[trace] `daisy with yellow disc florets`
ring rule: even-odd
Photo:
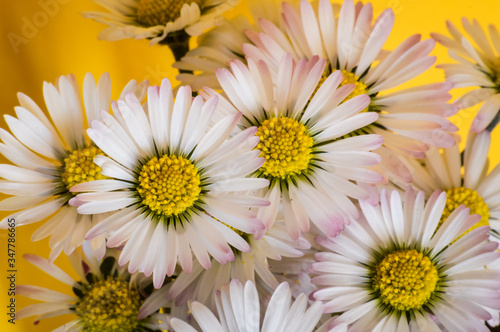
[[[398,192],[387,193],[384,188],[380,195],[380,204],[375,206],[365,201],[359,201],[365,218],[355,221],[336,238],[319,237],[317,242],[329,250],[315,255],[318,261],[312,265],[311,272],[318,275],[311,280],[320,288],[314,294],[315,299],[325,301],[325,313],[342,313],[336,320],[349,325],[349,331],[441,331],[441,325],[448,331],[489,331],[484,322],[499,316],[500,304],[500,270],[485,269],[484,266],[494,262],[500,257],[497,242],[487,242],[489,226],[479,227],[463,236],[463,232],[481,220],[480,215],[470,215],[470,209],[462,205],[453,211],[441,225],[440,220],[447,203],[446,192],[435,191],[426,203],[424,192],[414,193],[411,188],[406,193],[403,205]]]
[[[31,285],[21,285],[16,288],[17,294],[43,302],[31,305],[21,309],[16,316],[16,320],[36,315],[36,321],[62,315],[73,314],[74,319],[53,331],[124,332],[136,332],[159,331],[168,327],[159,321],[161,314],[154,313],[138,320],[138,314],[145,300],[145,296],[152,292],[151,281],[138,275],[134,276],[128,273],[126,267],[119,267],[115,256],[116,252],[111,252],[100,260],[89,253],[83,260],[79,253],[75,252],[68,256],[79,278],[75,280],[60,268],[37,255],[25,255],[26,260],[60,282],[72,288],[72,295],[53,290]]]
[[[83,243],[86,232],[99,221],[100,217],[90,215],[82,216],[68,202],[76,193],[70,192],[70,188],[86,181],[107,178],[101,172],[101,168],[93,162],[94,156],[104,154],[98,147],[91,143],[85,132],[88,123],[99,118],[99,110],[109,111],[111,98],[111,84],[108,73],[103,75],[96,86],[95,80],[91,74],[86,74],[83,86],[83,101],[74,76],[61,76],[56,85],[45,83],[43,90],[50,120],[36,103],[26,95],[19,93],[20,106],[16,107],[16,117],[5,114],[5,120],[12,133],[0,128],[0,153],[13,164],[0,164],[0,192],[13,196],[0,201],[0,211],[15,211],[0,222],[0,228],[7,228],[9,220],[15,220],[16,226],[26,225],[48,218],[46,222],[32,234],[32,240],[36,241],[50,236],[49,245],[52,250],[49,260],[54,260],[63,250],[67,255]],[[102,256],[105,251],[104,237],[97,237],[92,242],[92,246],[98,256]],[[134,80],[123,91],[135,91],[140,99],[144,91],[143,84],[138,86]]]
[[[416,188],[425,192],[429,195],[435,190],[439,189],[447,192],[447,203],[442,218],[443,222],[455,208],[463,204],[471,209],[471,213],[480,214],[481,220],[473,227],[488,226],[492,227],[490,233],[494,241],[500,241],[500,207],[498,203],[498,198],[500,194],[500,165],[496,165],[492,170],[488,171],[489,163],[488,155],[490,151],[491,139],[491,134],[487,129],[479,133],[469,132],[466,146],[463,155],[463,160],[458,146],[441,151],[434,149],[428,152],[423,164],[416,162],[412,162],[414,176],[412,185]]]
[[[302,232],[309,232],[311,220],[325,235],[336,236],[350,219],[358,217],[358,210],[350,198],[365,199],[369,194],[355,182],[371,184],[380,182],[383,176],[366,168],[380,163],[380,156],[371,151],[382,145],[382,136],[373,134],[366,134],[348,137],[350,133],[371,123],[379,117],[376,113],[363,111],[371,101],[367,95],[360,95],[343,102],[356,87],[352,84],[337,88],[344,79],[340,71],[333,72],[317,90],[317,86],[324,72],[325,61],[314,56],[310,61],[302,60],[295,64],[290,55],[285,55],[280,63],[278,81],[273,85],[269,68],[263,61],[248,60],[248,67],[238,60],[230,62],[231,71],[223,69],[217,70],[217,76],[229,100],[221,99],[222,106],[219,115],[243,113],[238,129],[257,128],[256,135],[260,140],[257,146],[265,163],[253,174],[257,178],[269,180],[270,184],[260,194],[271,202],[270,206],[259,210],[259,215],[267,229],[271,229],[282,203],[286,228],[293,239],[297,239]],[[207,89],[206,95],[219,95],[214,90]]]
[[[91,239],[104,235],[108,236],[107,247],[123,247],[119,260],[120,265],[129,263],[129,272],[140,271],[148,276],[153,274],[154,286],[160,288],[166,275],[170,276],[174,273],[178,261],[185,272],[191,272],[193,268],[193,253],[203,268],[208,269],[211,265],[210,255],[222,264],[236,259],[231,246],[243,252],[250,251],[249,245],[239,233],[254,234],[263,232],[265,226],[249,208],[270,205],[266,199],[249,195],[247,191],[260,189],[269,185],[268,179],[246,177],[263,165],[264,158],[259,157],[260,151],[254,149],[258,142],[258,137],[253,137],[257,129],[249,128],[228,139],[241,117],[241,113],[234,113],[213,121],[213,116],[218,106],[218,97],[213,97],[205,103],[200,95],[193,99],[189,86],[180,88],[175,99],[169,81],[165,79],[160,87],[150,87],[148,91],[147,113],[136,97],[130,93],[124,100],[113,104],[114,116],[102,113],[102,121],[94,121],[88,133],[93,141],[108,156],[99,156],[94,161],[112,178],[83,183],[71,189],[77,192],[84,192],[71,201],[81,214],[114,213],[87,232],[86,238]]]

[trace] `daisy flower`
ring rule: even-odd
[[[498,198],[500,194],[500,164],[488,173],[488,155],[491,143],[491,134],[487,129],[478,134],[469,132],[466,146],[463,153],[464,157],[463,162],[458,146],[440,151],[436,149],[428,152],[423,164],[412,161],[412,166],[414,174],[412,185],[430,195],[434,190],[439,189],[447,192],[447,200],[445,209],[441,220],[444,221],[454,209],[463,204],[469,208],[473,214],[480,214],[481,220],[473,227],[488,226],[492,227],[490,233],[496,241],[500,241],[500,206]]]
[[[83,15],[110,26],[99,34],[98,39],[113,41],[127,38],[144,39],[150,39],[150,46],[161,42],[171,44],[185,44],[190,36],[199,36],[205,30],[214,26],[222,13],[235,6],[238,0],[109,0],[93,0],[99,5],[105,8],[109,12],[87,12]]]
[[[453,211],[439,227],[440,220],[447,203],[446,192],[435,191],[425,204],[425,193],[420,191],[416,195],[410,187],[405,195],[404,206],[397,191],[390,192],[381,191],[380,204],[375,206],[365,201],[359,201],[365,218],[354,222],[336,238],[319,237],[317,242],[330,251],[316,254],[317,262],[312,265],[312,272],[318,275],[311,281],[321,288],[313,294],[315,299],[325,301],[325,313],[343,313],[337,318],[349,326],[349,331],[440,331],[439,324],[449,331],[489,331],[484,322],[498,316],[500,307],[500,271],[483,267],[499,258],[498,243],[488,241],[489,226],[480,227],[461,237],[462,233],[481,219],[480,215],[469,215],[470,209],[462,205]]]
[[[268,179],[246,178],[263,164],[264,158],[259,157],[260,151],[254,149],[258,142],[258,137],[254,137],[257,128],[250,128],[228,139],[241,117],[241,113],[235,113],[224,117],[217,121],[211,121],[218,104],[217,96],[204,103],[202,96],[193,97],[189,86],[179,88],[175,101],[169,80],[165,79],[160,86],[150,87],[148,91],[147,113],[133,94],[128,94],[124,101],[112,102],[114,117],[104,112],[101,121],[93,121],[92,128],[87,131],[93,142],[108,156],[97,156],[94,161],[103,169],[103,174],[112,178],[84,183],[71,188],[76,192],[86,192],[75,197],[71,204],[77,206],[80,214],[113,213],[90,230],[86,236],[87,240],[108,234],[107,247],[123,247],[119,260],[120,266],[129,262],[129,272],[139,270],[148,276],[152,274],[156,289],[162,285],[165,275],[172,276],[178,260],[184,272],[190,273],[193,269],[192,252],[203,268],[208,269],[211,265],[209,254],[222,265],[235,259],[231,246],[243,252],[250,251],[250,246],[237,232],[252,234],[263,231],[264,225],[249,208],[270,205],[266,199],[245,194],[250,190],[258,190],[269,185]]]
[[[303,294],[293,302],[290,289],[288,283],[281,283],[270,300],[261,325],[260,303],[257,289],[251,281],[247,281],[244,287],[238,280],[234,279],[231,283],[222,287],[216,298],[218,318],[205,306],[197,301],[189,304],[191,311],[202,332],[223,331],[247,331],[278,332],[286,331],[291,332],[298,331],[302,332],[313,331],[322,315],[323,304],[318,300],[307,309],[307,297]],[[193,332],[198,331],[191,326],[178,318],[170,318],[169,323],[175,332]]]
[[[308,0],[301,0],[299,12],[285,2],[283,6],[283,31],[274,24],[265,20],[260,20],[261,33],[249,30],[246,35],[253,42],[242,46],[246,56],[265,61],[273,73],[274,81],[278,80],[278,70],[281,59],[285,53],[291,54],[294,60],[307,59],[317,56],[327,61],[323,75],[324,79],[335,70],[341,70],[344,78],[341,85],[354,84],[355,88],[346,99],[367,93],[371,99],[368,109],[380,115],[376,121],[354,131],[350,135],[357,135],[367,133],[381,135],[384,139],[384,147],[378,151],[382,158],[382,162],[379,167],[408,183],[411,179],[411,174],[404,166],[405,157],[410,156],[423,159],[429,146],[452,147],[456,141],[447,133],[458,129],[445,118],[457,112],[457,107],[446,103],[452,97],[448,92],[453,85],[449,83],[437,83],[407,88],[394,92],[389,92],[423,73],[433,65],[436,59],[429,55],[435,44],[432,39],[421,41],[419,35],[412,36],[405,40],[392,52],[382,52],[382,48],[390,33],[394,22],[394,15],[391,9],[384,10],[372,24],[373,11],[371,3],[354,5],[352,0],[344,1],[336,19],[336,12],[329,0],[320,0],[316,12]]]
[[[220,96],[222,105],[219,115],[243,113],[239,126],[240,131],[257,127],[256,135],[261,139],[257,147],[261,152],[261,157],[265,158],[265,162],[253,176],[257,178],[270,180],[270,185],[261,191],[261,195],[271,202],[270,206],[259,210],[258,215],[268,230],[272,227],[282,202],[286,228],[293,239],[297,239],[302,232],[309,232],[311,220],[321,232],[334,237],[343,229],[350,217],[358,218],[358,210],[348,197],[359,199],[367,198],[367,192],[355,183],[379,183],[383,177],[374,171],[365,168],[380,163],[380,156],[370,151],[382,145],[382,136],[374,134],[365,134],[353,137],[346,137],[350,132],[366,126],[379,118],[376,112],[362,112],[368,105],[371,99],[366,95],[360,95],[340,104],[355,88],[353,84],[337,89],[343,78],[340,70],[331,74],[313,96],[318,83],[324,71],[325,61],[314,56],[309,62],[304,59],[295,64],[290,55],[285,55],[281,61],[276,85],[272,84],[270,71],[264,62],[248,59],[248,67],[236,59],[229,64],[232,70],[222,69],[217,70],[217,76],[230,102]],[[206,89],[205,95],[219,95],[214,90]]]
[[[103,154],[101,150],[91,143],[85,132],[89,122],[99,117],[99,110],[109,111],[111,96],[111,82],[108,74],[103,75],[96,86],[95,80],[91,74],[86,74],[83,85],[83,100],[81,99],[79,89],[74,76],[61,76],[55,85],[45,82],[43,89],[45,101],[50,116],[50,120],[33,100],[21,93],[17,94],[21,105],[15,108],[16,116],[5,115],[5,120],[12,133],[0,128],[0,153],[13,164],[0,164],[0,192],[12,196],[0,202],[0,211],[15,211],[0,222],[0,228],[7,228],[9,219],[15,219],[16,226],[33,223],[48,218],[46,222],[34,232],[31,239],[35,242],[50,235],[49,245],[52,250],[49,260],[53,261],[63,250],[67,255],[83,243],[86,232],[99,221],[99,217],[89,215],[83,216],[77,214],[77,209],[67,204],[75,194],[68,190],[76,184],[106,177],[100,174],[101,168],[93,163],[93,156]],[[99,257],[105,253],[104,237],[98,237],[91,242]],[[142,94],[143,84],[138,86],[134,80],[123,91],[135,91],[138,95]]]
[[[447,20],[447,28],[452,38],[436,33],[430,34],[434,39],[447,48],[450,56],[457,63],[443,64],[436,67],[443,69],[448,81],[454,84],[455,88],[468,87],[476,87],[456,100],[455,104],[462,110],[483,102],[472,124],[472,130],[477,133],[487,128],[493,129],[500,119],[499,111],[500,107],[500,36],[494,24],[488,26],[489,38],[476,19],[471,22],[463,17],[462,24],[468,36],[462,34],[458,28]]]
[[[53,290],[31,285],[21,285],[16,288],[17,294],[43,302],[31,305],[21,309],[16,315],[16,319],[21,319],[32,316],[37,316],[35,323],[41,320],[62,315],[73,314],[73,320],[61,326],[53,331],[92,331],[125,332],[155,331],[165,327],[161,325],[154,313],[141,319],[136,318],[147,294],[147,285],[151,286],[151,282],[137,275],[130,275],[124,267],[119,267],[112,252],[101,260],[91,255],[86,255],[84,260],[75,250],[69,258],[79,278],[75,280],[54,264],[36,255],[28,254],[23,257],[38,268],[60,282],[72,288],[72,296]]]
[[[242,238],[246,238],[251,248],[249,252],[241,252],[233,248],[236,259],[223,265],[213,260],[210,270],[206,270],[196,263],[191,273],[181,272],[176,278],[169,290],[163,293],[157,292],[153,293],[151,299],[162,296],[165,302],[174,299],[177,306],[185,304],[189,300],[196,300],[215,310],[215,301],[214,294],[221,286],[228,283],[233,279],[237,279],[244,284],[247,280],[263,285],[259,288],[266,288],[266,293],[277,288],[279,284],[270,269],[270,260],[280,260],[285,257],[301,257],[303,254],[302,250],[310,247],[309,243],[303,238],[293,241],[285,229],[283,222],[277,222],[266,234],[262,239],[256,240],[254,236],[241,233]],[[160,303],[158,308],[162,306]]]

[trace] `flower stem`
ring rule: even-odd
[[[171,50],[173,54],[176,61],[180,61],[189,51],[189,44],[190,36],[183,30],[170,34],[165,38],[158,43],[162,45],[167,45]],[[179,69],[179,73],[188,73],[192,74],[193,72],[189,70],[185,70]]]

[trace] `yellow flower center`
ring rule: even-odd
[[[349,84],[353,84],[355,85],[355,89],[344,99],[344,102],[357,96],[362,94],[366,94],[367,92],[366,87],[367,89],[367,85],[360,81],[358,76],[355,76],[355,74],[351,72],[345,70],[341,70],[342,74],[344,77],[343,81],[339,85],[340,87]]]
[[[152,211],[165,217],[169,217],[173,215],[178,215],[184,212],[196,202],[201,192],[199,171],[189,160],[177,155],[165,155],[160,158],[154,157],[142,166],[138,180],[139,183],[136,189],[142,199],[142,203]]]
[[[138,317],[141,300],[139,293],[135,288],[130,288],[128,282],[108,276],[110,277],[92,284],[83,291],[83,296],[80,302],[76,304],[75,313],[79,318],[82,330],[88,332],[100,332],[104,331],[111,332],[128,332],[136,331],[139,324]]]
[[[165,25],[169,22],[173,22],[180,17],[182,7],[186,4],[196,3],[200,8],[205,0],[140,0],[137,9],[137,19],[140,24],[144,26],[149,27],[161,25]]]
[[[256,135],[261,139],[256,148],[261,151],[260,156],[265,158],[265,163],[261,166],[260,171],[264,176],[270,176],[276,178],[284,179],[288,177],[302,174],[306,171],[313,154],[312,149],[314,141],[307,131],[306,127],[296,120],[286,117],[268,119],[263,122],[258,129]]]
[[[68,190],[75,185],[86,182],[95,180],[106,179],[107,177],[101,174],[101,168],[93,162],[95,155],[104,155],[103,151],[94,146],[92,146],[82,149],[74,150],[68,154],[68,155],[63,161],[63,171],[60,178]]]
[[[488,226],[490,215],[488,206],[480,195],[474,190],[468,188],[460,187],[458,188],[451,188],[446,191],[447,197],[446,205],[443,212],[439,225],[441,225],[452,212],[461,205],[464,205],[471,209],[470,214],[478,214],[481,216],[481,220],[461,235],[463,236],[472,230],[482,226]]]
[[[413,249],[407,250],[396,251],[385,256],[383,260],[374,268],[374,275],[372,281],[372,286],[382,302],[399,311],[418,310],[425,304],[426,304],[435,290],[439,279],[437,269],[432,261],[426,256]]]

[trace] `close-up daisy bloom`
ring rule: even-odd
[[[98,222],[100,217],[89,215],[78,215],[76,208],[67,203],[76,194],[70,192],[70,188],[77,184],[87,181],[105,178],[100,172],[101,168],[93,162],[93,157],[104,153],[92,143],[84,131],[92,120],[99,119],[99,110],[109,111],[111,99],[111,82],[108,74],[102,75],[97,84],[89,72],[83,81],[83,101],[74,75],[60,76],[56,85],[45,82],[43,89],[45,101],[50,119],[35,102],[23,93],[18,94],[20,106],[15,107],[16,117],[9,115],[3,116],[12,133],[0,128],[0,153],[13,164],[0,164],[0,192],[12,196],[0,201],[0,211],[12,211],[0,223],[0,228],[7,228],[9,219],[15,219],[17,227],[46,219],[45,223],[33,233],[31,239],[35,242],[50,235],[49,245],[52,250],[50,257],[51,262],[63,251],[68,254],[81,245],[88,230]],[[105,251],[104,237],[97,237],[92,242],[92,246],[98,256],[102,256]],[[123,91],[133,93],[142,94],[144,84],[137,85],[136,81],[131,81]]]
[[[457,107],[446,102],[452,97],[448,92],[453,85],[449,83],[433,83],[392,91],[400,86],[427,71],[436,61],[435,56],[428,56],[434,47],[435,42],[431,39],[421,41],[421,35],[413,35],[401,43],[395,50],[388,52],[382,50],[394,23],[394,14],[392,9],[385,9],[373,23],[373,9],[370,2],[363,5],[360,1],[355,5],[352,0],[344,1],[338,13],[329,0],[320,0],[316,8],[307,0],[301,0],[300,11],[283,2],[283,30],[265,19],[259,20],[261,32],[246,30],[248,38],[253,42],[243,45],[245,56],[264,61],[269,65],[275,81],[281,59],[285,53],[291,54],[294,60],[307,59],[317,56],[327,61],[323,75],[323,79],[336,70],[341,70],[344,77],[341,85],[352,84],[356,87],[346,99],[362,94],[368,94],[371,99],[367,109],[380,115],[376,121],[354,131],[351,135],[356,135],[368,133],[381,135],[384,139],[384,145],[378,152],[383,158],[379,167],[389,174],[409,183],[412,175],[404,166],[404,156],[423,158],[430,145],[445,148],[453,146],[455,142],[449,133],[458,129],[446,118],[456,113]]]
[[[138,314],[145,300],[145,296],[151,291],[151,281],[137,275],[133,276],[128,273],[126,267],[119,267],[113,253],[109,253],[101,260],[90,254],[83,258],[76,250],[68,257],[79,278],[75,280],[56,265],[37,255],[27,254],[24,258],[36,267],[73,290],[71,295],[54,290],[32,285],[21,285],[16,288],[16,292],[20,295],[43,302],[27,306],[18,311],[16,316],[17,320],[36,315],[36,322],[58,316],[71,314],[74,319],[54,330],[58,332],[68,331],[76,331],[137,332],[144,332],[159,331],[164,327],[157,318],[162,317],[157,312],[138,320]]]
[[[134,94],[128,94],[124,101],[112,102],[113,116],[103,113],[102,121],[92,121],[92,128],[87,131],[91,139],[108,156],[99,156],[93,161],[102,168],[102,174],[111,178],[83,183],[72,188],[73,192],[86,192],[76,196],[71,202],[84,215],[108,212],[113,213],[87,232],[86,239],[92,239],[106,234],[108,247],[123,247],[119,260],[120,265],[129,263],[129,272],[141,271],[147,276],[153,274],[154,285],[157,289],[162,285],[164,278],[173,274],[178,263],[189,274],[193,268],[192,252],[203,268],[208,269],[211,265],[210,254],[222,265],[235,259],[232,247],[244,252],[250,251],[250,246],[239,233],[262,234],[265,226],[249,208],[269,206],[267,199],[250,195],[247,191],[258,190],[269,185],[268,179],[246,177],[263,165],[264,158],[259,157],[260,151],[254,149],[258,142],[258,137],[254,137],[257,128],[249,128],[228,139],[242,116],[239,112],[223,117],[217,121],[211,120],[218,106],[218,97],[211,98],[205,103],[200,95],[193,99],[190,86],[181,87],[175,98],[169,80],[165,79],[160,86],[150,87],[148,91],[147,113]]]
[[[201,329],[197,330],[186,322],[176,318],[169,318],[169,324],[175,332],[192,332],[201,331],[206,332],[221,331],[242,332],[246,331],[279,332],[306,332],[313,331],[322,316],[323,306],[321,302],[317,301],[308,308],[307,297],[303,294],[293,302],[291,291],[288,283],[282,283],[275,291],[270,299],[262,321],[259,297],[255,284],[248,280],[244,286],[235,278],[231,283],[223,286],[216,296],[218,318],[205,306],[197,301],[189,304],[191,312]]]
[[[336,238],[321,237],[316,240],[329,251],[316,254],[317,263],[312,264],[311,273],[318,275],[311,280],[320,289],[313,294],[315,299],[324,301],[325,313],[342,313],[337,319],[349,326],[348,331],[465,331],[489,331],[484,321],[498,321],[500,306],[500,270],[488,269],[483,267],[499,259],[498,242],[487,242],[489,226],[480,227],[462,236],[463,232],[475,224],[482,218],[478,215],[470,215],[470,209],[462,205],[456,209],[440,224],[441,217],[447,201],[446,192],[435,191],[425,203],[425,193],[420,191],[416,194],[409,188],[402,203],[397,190],[387,194],[384,188],[380,195],[380,204],[375,206],[365,201],[359,201],[365,218],[353,222]]]
[[[441,64],[437,67],[444,70],[447,80],[454,84],[454,88],[474,87],[474,89],[460,96],[454,103],[462,110],[483,102],[472,124],[472,131],[477,133],[487,128],[491,131],[498,123],[500,119],[500,36],[497,29],[494,25],[488,25],[488,35],[483,29],[478,21],[462,18],[462,25],[467,34],[462,33],[452,22],[447,21],[446,26],[452,38],[438,33],[431,34],[433,38],[448,49],[448,53],[451,59],[456,61],[455,63]]]
[[[144,39],[150,39],[150,46],[160,42],[173,43],[184,43],[186,38],[202,35],[203,31],[212,27],[221,19],[220,15],[235,5],[239,0],[110,0],[93,0],[109,12],[87,12],[83,15],[110,26],[99,34],[98,39],[113,41],[127,38]]]
[[[480,214],[481,220],[473,227],[488,226],[492,227],[490,233],[496,241],[500,241],[500,205],[497,198],[500,194],[500,165],[496,165],[492,170],[488,171],[489,163],[488,155],[490,151],[491,139],[491,134],[487,129],[478,134],[469,132],[462,160],[462,156],[458,146],[440,151],[432,150],[428,152],[423,164],[416,162],[412,162],[413,178],[412,186],[418,190],[422,190],[428,195],[439,189],[447,192],[447,201],[442,220],[446,219],[457,207],[463,204],[471,209],[471,214]]]
[[[310,61],[302,60],[295,64],[290,55],[285,55],[280,64],[277,83],[273,85],[269,68],[264,62],[248,59],[248,67],[236,59],[230,63],[231,70],[221,69],[217,71],[217,76],[229,102],[213,90],[206,88],[205,95],[220,96],[222,105],[220,115],[243,113],[238,129],[257,128],[256,135],[260,140],[257,146],[265,162],[254,174],[255,178],[268,179],[270,183],[260,194],[270,201],[271,206],[259,209],[258,216],[269,230],[275,221],[281,204],[286,228],[293,239],[297,239],[302,232],[309,232],[311,220],[324,235],[335,236],[344,228],[349,219],[358,217],[358,210],[350,198],[365,199],[369,194],[355,182],[373,184],[382,181],[382,175],[366,168],[380,163],[380,156],[370,151],[382,146],[381,135],[370,134],[347,137],[350,133],[371,123],[379,117],[376,113],[363,111],[371,101],[367,95],[360,95],[340,104],[356,87],[352,84],[337,89],[343,78],[340,71],[333,72],[315,93],[325,67],[325,61],[314,56]]]

